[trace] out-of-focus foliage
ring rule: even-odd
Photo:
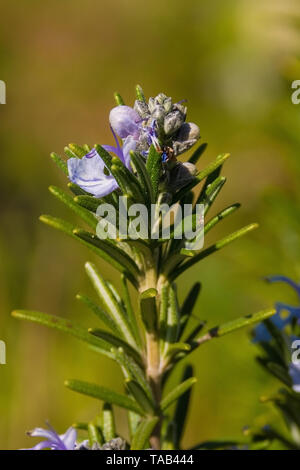
[[[291,103],[291,81],[300,78],[299,43],[300,10],[296,0],[264,0],[256,3],[240,0],[201,2],[153,1],[149,3],[117,1],[113,3],[73,0],[44,2],[3,0],[0,36],[1,79],[7,83],[7,104],[0,107],[1,119],[0,142],[1,161],[0,302],[0,338],[7,342],[7,365],[0,367],[0,448],[12,448],[28,446],[24,431],[40,424],[47,417],[59,431],[74,421],[87,420],[96,413],[95,403],[63,389],[63,381],[66,376],[81,376],[84,380],[100,382],[116,389],[121,382],[118,368],[101,358],[95,367],[94,356],[72,340],[32,325],[17,322],[9,316],[11,308],[26,307],[75,318],[83,315],[82,306],[73,298],[79,289],[91,293],[82,268],[85,259],[94,259],[75,243],[44,227],[38,221],[38,215],[46,210],[64,217],[67,211],[48,195],[47,185],[62,182],[59,174],[47,157],[51,150],[59,151],[68,141],[110,143],[107,115],[112,104],[111,94],[122,85],[122,92],[129,100],[135,83],[140,82],[148,95],[163,90],[179,100],[186,97],[189,101],[190,119],[200,125],[202,138],[210,144],[199,166],[205,165],[217,154],[229,151],[233,157],[223,169],[230,182],[223,190],[222,207],[238,199],[244,205],[234,219],[225,221],[217,230],[220,237],[250,221],[259,219],[261,226],[258,232],[191,270],[190,277],[182,277],[182,299],[196,278],[202,282],[203,288],[196,308],[197,316],[217,324],[271,305],[284,293],[293,302],[291,294],[283,287],[267,287],[261,281],[262,276],[279,273],[300,278],[299,191],[300,108]],[[201,355],[192,356],[199,382],[194,389],[192,408],[183,443],[189,447],[203,440],[239,435],[244,424],[252,424],[256,415],[258,427],[268,421],[269,415],[262,415],[258,395],[276,390],[275,380],[266,381],[265,374],[254,364],[255,349],[245,334],[239,333],[204,346]],[[103,274],[119,284],[112,267],[102,264]],[[122,428],[123,413],[116,416]],[[94,320],[86,310],[88,325]]]

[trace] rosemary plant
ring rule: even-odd
[[[41,221],[63,232],[80,242],[114,267],[120,274],[124,291],[120,294],[109,281],[103,278],[100,265],[86,263],[85,269],[99,297],[99,303],[83,295],[78,295],[79,300],[90,307],[101,323],[99,328],[87,330],[64,318],[38,312],[19,310],[12,313],[15,317],[36,322],[72,335],[83,342],[91,349],[117,362],[124,373],[124,395],[98,385],[77,380],[67,380],[65,385],[72,390],[104,401],[102,413],[87,423],[77,423],[76,427],[88,431],[89,442],[78,444],[74,428],[70,428],[65,435],[59,436],[51,429],[47,431],[38,428],[31,435],[45,436],[47,440],[39,444],[39,448],[82,448],[179,449],[188,411],[191,388],[196,381],[191,365],[185,365],[181,381],[166,395],[165,388],[169,376],[175,367],[202,344],[238,329],[264,320],[274,314],[274,310],[267,310],[232,321],[205,331],[202,323],[191,329],[188,322],[200,291],[200,282],[195,282],[183,303],[179,305],[176,287],[177,279],[194,265],[256,228],[257,224],[251,224],[204,248],[187,248],[188,239],[183,235],[178,237],[179,229],[186,225],[195,230],[200,222],[196,210],[197,205],[202,204],[205,220],[204,226],[195,238],[205,235],[226,217],[232,214],[239,208],[239,204],[233,204],[208,219],[208,213],[225,183],[221,170],[229,155],[223,154],[205,168],[199,170],[195,167],[206,147],[205,143],[198,146],[187,162],[182,162],[177,158],[196,144],[200,137],[198,125],[186,121],[186,108],[183,102],[176,103],[162,93],[147,102],[141,87],[137,86],[134,107],[126,106],[119,94],[115,94],[117,106],[110,111],[110,124],[117,146],[94,146],[70,144],[65,148],[65,159],[53,152],[51,157],[69,179],[69,193],[51,185],[50,192],[79,216],[89,229],[87,230],[49,215],[41,215]],[[154,204],[155,225],[159,236],[151,237],[153,227],[148,220],[144,236],[134,236],[137,230],[124,237],[119,225],[134,222],[129,210],[125,220],[120,205],[120,197],[130,210],[136,204],[144,205],[149,213]],[[192,205],[192,212],[179,223],[173,220],[169,224],[170,234],[167,238],[162,232],[166,204],[183,209],[186,204]],[[115,430],[112,404],[128,410],[129,432],[130,438],[124,442]],[[98,209],[104,205],[114,209],[116,217],[105,222],[115,237],[99,237],[99,223],[106,218]],[[137,290],[138,305],[133,304],[128,288],[129,283]],[[200,184],[199,195],[193,191]]]
[[[253,334],[253,341],[260,349],[260,354],[256,359],[265,372],[276,378],[282,387],[274,393],[261,396],[261,403],[272,404],[281,420],[274,425],[275,419],[270,424],[270,415],[267,416],[267,423],[262,427],[254,426],[245,428],[245,435],[250,437],[250,449],[266,449],[272,447],[292,450],[300,450],[300,362],[299,357],[300,349],[300,285],[289,278],[284,276],[273,276],[266,279],[272,283],[282,282],[288,285],[296,292],[298,299],[298,305],[293,306],[280,302],[275,303],[276,313],[271,319],[266,320],[255,328]]]

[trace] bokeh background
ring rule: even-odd
[[[43,425],[47,418],[60,433],[75,421],[91,419],[100,408],[95,400],[79,396],[63,387],[64,378],[75,378],[99,382],[118,391],[122,389],[121,373],[113,363],[90,352],[74,340],[39,326],[20,322],[9,316],[13,308],[29,308],[80,320],[84,325],[96,326],[96,319],[75,300],[75,294],[80,291],[94,296],[83,269],[84,261],[92,259],[91,254],[77,243],[41,224],[37,219],[41,212],[76,220],[46,191],[50,183],[66,187],[66,181],[48,157],[51,150],[61,154],[66,143],[111,143],[107,114],[113,105],[113,91],[118,90],[129,105],[134,99],[134,84],[140,83],[149,97],[162,91],[176,99],[188,99],[189,119],[199,124],[203,141],[209,142],[208,149],[199,162],[200,169],[220,153],[229,152],[233,155],[222,172],[229,178],[214,210],[239,200],[243,207],[233,216],[218,226],[213,235],[213,240],[250,222],[259,221],[259,230],[201,263],[180,279],[181,299],[197,278],[204,284],[195,312],[197,316],[208,321],[210,326],[272,306],[277,299],[295,304],[296,300],[289,288],[264,284],[262,277],[280,273],[300,280],[300,184],[300,107],[291,103],[291,82],[300,78],[300,8],[297,0],[213,0],[159,1],[117,0],[113,2],[92,0],[1,0],[0,59],[0,78],[7,83],[7,105],[0,105],[0,201],[1,213],[0,236],[0,338],[7,343],[7,364],[0,366],[0,449],[27,447],[34,442],[24,435],[26,430]],[[278,420],[272,409],[259,403],[259,396],[276,388],[278,384],[266,377],[255,362],[256,351],[246,330],[204,346],[192,355],[199,380],[193,391],[192,406],[184,439],[185,446],[191,446],[202,440],[241,437],[243,425]],[[118,275],[104,261],[100,266],[104,275],[119,285]],[[117,410],[119,430],[126,436],[127,428],[124,414]]]

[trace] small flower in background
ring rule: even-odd
[[[291,363],[289,366],[289,374],[292,380],[292,388],[295,392],[300,393],[300,363],[294,364],[296,363]]]
[[[300,322],[300,285],[296,284],[293,280],[285,276],[272,276],[265,279],[271,283],[277,282],[281,282],[285,283],[289,285],[295,290],[298,295],[299,299],[299,306],[291,306],[287,304],[279,302],[275,303],[276,313],[269,321],[273,323],[279,330],[283,330],[287,325],[291,324],[292,320],[296,318]],[[262,342],[267,342],[271,340],[271,335],[265,325],[261,322],[254,330],[253,343]]]
[[[59,450],[74,450],[76,445],[77,431],[71,426],[63,435],[58,435],[54,429],[47,422],[48,429],[36,428],[32,431],[28,432],[28,435],[32,437],[42,437],[46,439],[28,450],[40,450],[44,449]]]

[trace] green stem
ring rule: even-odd
[[[146,339],[146,371],[147,379],[151,387],[156,404],[157,409],[159,409],[161,398],[161,383],[160,360],[160,351],[159,334],[158,315],[157,315],[159,299],[152,297],[143,302],[143,310],[142,314],[144,321],[146,331],[145,335]],[[144,292],[157,289],[157,271],[155,259],[155,254],[153,256],[145,258],[145,274],[144,281],[141,286],[142,291]],[[161,420],[160,418],[152,433],[150,440],[151,447],[157,450],[161,448],[160,436],[161,430]]]

